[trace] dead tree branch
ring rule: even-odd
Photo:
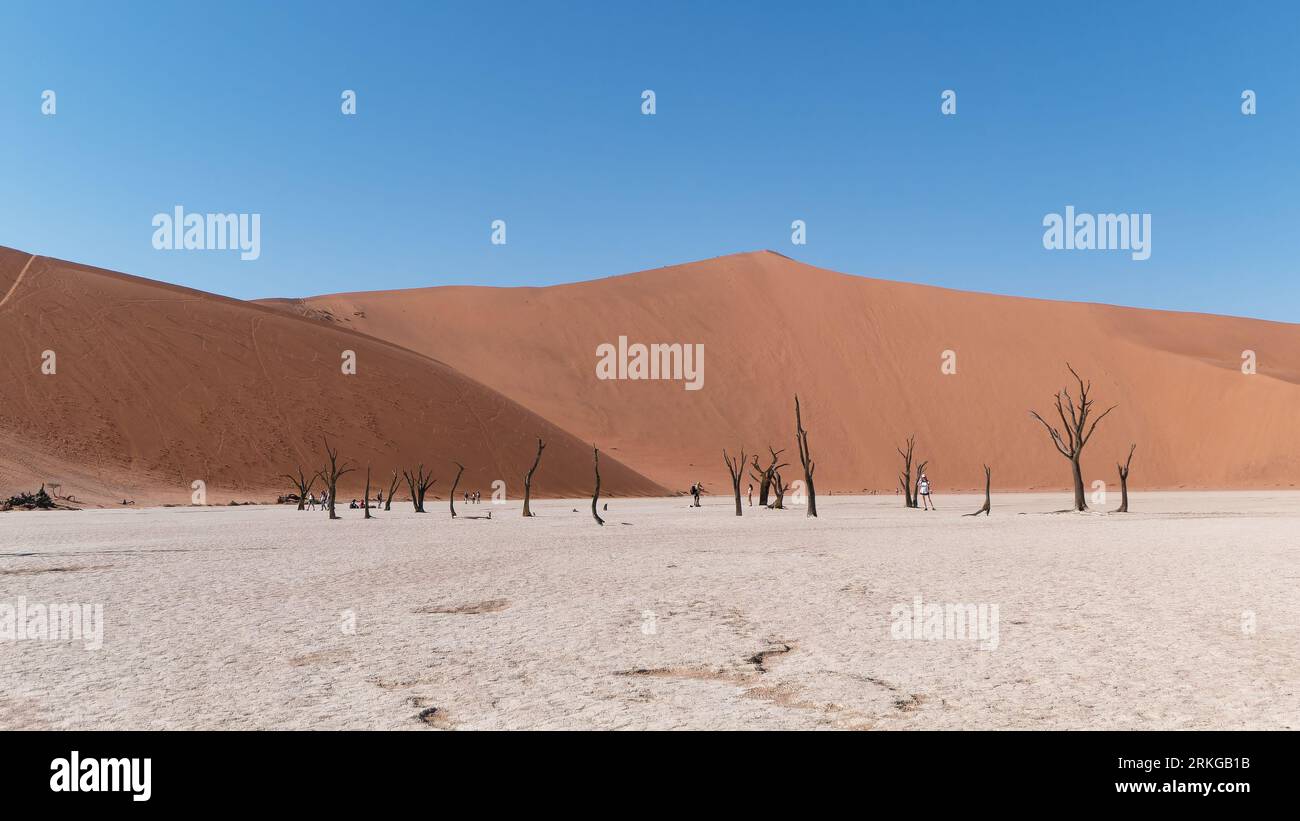
[[[530,503],[531,487],[533,476],[539,465],[545,445],[542,439],[539,436],[537,444],[537,450],[534,462],[524,477],[524,483],[525,493],[523,507],[523,517],[531,517],[534,515],[530,509]]]
[[[817,517],[815,493],[813,478],[815,467],[815,463],[811,457],[808,440],[808,432],[803,428],[799,400],[796,393],[795,403],[797,434],[797,440],[801,464],[803,469],[807,499],[807,509],[806,516],[811,517]]]
[[[599,515],[597,511],[597,505],[599,497],[601,481],[599,471],[599,450],[593,445],[593,457],[595,477],[595,484],[592,502],[592,514],[598,525],[603,526],[605,522]]]

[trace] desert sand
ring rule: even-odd
[[[419,516],[405,506],[368,523],[347,509],[342,522],[285,507],[181,508],[0,514],[0,601],[102,603],[105,627],[99,650],[75,641],[0,641],[0,728],[627,728],[830,728],[857,729],[1008,728],[1295,728],[1300,709],[1299,493],[1271,492],[1135,493],[1132,514],[1051,514],[1068,503],[1068,494],[995,494],[991,518],[961,518],[983,499],[939,495],[937,513],[904,510],[896,497],[821,496],[815,521],[798,510],[731,513],[730,499],[711,497],[696,511],[680,499],[613,500],[605,528],[593,524],[587,499],[542,501],[533,520],[519,517],[519,503],[459,507],[468,518],[450,520],[444,503]],[[892,608],[925,602],[998,605],[996,648],[977,640],[892,637]]]
[[[547,441],[545,471],[536,492],[554,496],[589,492],[592,473],[591,447],[509,399],[436,360],[344,328],[334,328],[250,303],[76,264],[0,249],[0,418],[0,498],[53,481],[85,503],[190,503],[193,481],[204,481],[209,502],[272,500],[293,488],[279,476],[302,466],[308,475],[324,463],[322,437],[327,436],[359,470],[344,477],[340,497],[361,497],[365,466],[371,464],[376,486],[385,488],[393,468],[413,469],[422,461],[440,479],[433,491],[446,495],[455,472],[453,459],[467,465],[462,487],[489,493],[495,479],[520,492],[540,435]],[[605,453],[601,477],[609,493],[656,494],[664,490]],[[43,373],[44,351],[53,351],[55,373]],[[355,353],[355,374],[343,373],[346,351]]]
[[[773,445],[794,463],[792,395],[801,396],[822,492],[892,491],[897,486],[897,447],[912,432],[934,486],[945,492],[981,488],[984,462],[991,465],[996,490],[1065,488],[1070,472],[1028,410],[1050,413],[1053,392],[1070,385],[1067,360],[1092,381],[1099,410],[1117,404],[1083,455],[1084,480],[1116,483],[1115,465],[1135,442],[1134,489],[1290,489],[1300,476],[1300,427],[1293,423],[1300,392],[1300,325],[988,295],[877,280],[818,269],[771,252],[742,254],[604,279],[546,288],[452,287],[245,302],[72,263],[0,248],[0,494],[29,491],[46,481],[92,505],[190,503],[192,482],[205,481],[208,502],[267,501],[292,490],[283,473],[320,467],[325,435],[361,470],[343,477],[340,497],[360,497],[366,464],[381,487],[393,469],[430,465],[445,496],[458,460],[467,466],[463,487],[488,493],[498,479],[516,496],[540,435],[549,443],[533,492],[540,497],[578,496],[591,491],[591,446],[601,447],[603,491],[612,496],[662,496],[701,481],[715,491],[727,486],[721,448],[763,453]],[[597,347],[627,340],[705,346],[702,389],[686,390],[682,381],[597,380]],[[1242,351],[1252,351],[1258,373],[1242,373]],[[56,355],[57,373],[43,373],[46,351]],[[347,351],[355,353],[356,373],[343,373]],[[944,374],[945,351],[957,370]]]
[[[1086,479],[1116,482],[1115,463],[1137,442],[1133,482],[1145,488],[1292,488],[1300,477],[1300,427],[1293,422],[1300,399],[1300,325],[1237,318],[997,296],[846,275],[814,267],[772,252],[758,251],[597,280],[544,288],[448,287],[335,295],[268,303],[376,336],[442,360],[587,441],[595,441],[658,483],[679,491],[698,479],[719,488],[727,481],[720,448],[763,450],[770,444],[794,454],[792,394],[802,397],[814,455],[819,455],[818,487],[835,491],[892,490],[897,485],[895,448],[912,432],[933,481],[949,489],[982,489],[982,463],[992,465],[995,488],[1058,489],[1070,480],[1067,466],[1028,411],[1050,412],[1053,393],[1072,384],[1066,361],[1092,380],[1099,410],[1118,403],[1083,456]],[[703,343],[706,351],[705,387],[693,392],[672,381],[599,381],[594,378],[597,346],[622,336],[640,343]],[[1255,352],[1257,374],[1241,372],[1246,349]],[[944,351],[955,353],[956,374],[941,373]]]

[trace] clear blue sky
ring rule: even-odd
[[[671,3],[145,3],[11,2],[0,8],[0,243],[243,298],[441,284],[549,285],[766,247],[840,271],[975,290],[1300,321],[1300,10],[1294,3]],[[150,218],[178,204],[192,210],[261,213],[263,255],[253,263],[224,252],[154,251]],[[1088,212],[1150,212],[1153,256],[1137,263],[1124,253],[1044,251],[1042,218],[1069,205]],[[808,221],[808,245],[791,247],[789,225],[796,217]],[[489,224],[499,217],[508,223],[508,245],[492,246]],[[940,116],[940,92],[958,92],[958,116]],[[1247,87],[1258,94],[1258,115],[1240,114],[1240,94]],[[359,93],[357,117],[339,112],[343,89]],[[42,90],[57,91],[57,115],[40,115]],[[657,93],[657,115],[640,114],[642,89]]]

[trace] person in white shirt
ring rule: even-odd
[[[931,494],[930,482],[927,475],[921,474],[918,480],[918,496],[922,502],[924,510],[936,510],[930,498]]]

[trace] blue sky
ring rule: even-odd
[[[0,243],[242,298],[446,284],[522,285],[574,281],[764,247],[840,271],[974,290],[1300,321],[1300,11],[1292,3],[621,3],[65,3],[48,0],[0,6]],[[1152,213],[1152,256],[1142,262],[1123,252],[1044,251],[1042,217],[1068,205],[1081,211]],[[223,251],[155,251],[151,218],[179,204],[192,211],[261,213],[262,255],[250,262]],[[808,245],[791,246],[791,220],[807,221]],[[942,90],[957,91],[957,116],[940,115]],[[358,115],[341,115],[342,90],[358,92]],[[1258,114],[1240,114],[1242,89],[1258,93]],[[507,220],[507,245],[489,242],[493,219]],[[57,92],[57,115],[40,114],[44,89]],[[656,91],[657,114],[641,115],[642,90]]]

